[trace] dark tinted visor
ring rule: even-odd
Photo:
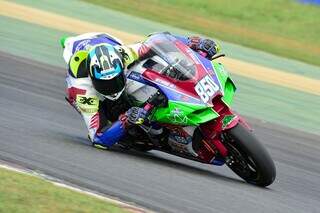
[[[92,79],[93,84],[95,89],[100,93],[104,95],[112,95],[121,91],[125,87],[126,79],[124,72],[121,73],[121,74],[112,79],[108,80],[106,80]]]

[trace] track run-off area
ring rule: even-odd
[[[121,31],[105,26],[91,23],[45,11],[5,1],[0,1],[0,15],[9,17],[51,28],[72,33],[79,34],[87,32],[94,32],[98,30],[102,32],[106,32],[117,37],[121,38],[124,42],[129,43],[140,41],[144,39],[144,37]],[[317,95],[320,95],[320,80],[305,77],[300,75],[284,72],[234,59],[227,58],[222,61],[230,70],[230,71],[242,76],[256,80],[258,80],[269,83]]]
[[[87,139],[86,130],[78,114],[64,101],[65,78],[65,70],[58,44],[59,36],[68,33],[72,34],[90,31],[105,31],[119,37],[127,43],[144,39],[140,35],[85,20],[79,20],[75,17],[59,14],[53,9],[35,8],[31,8],[28,1],[15,1],[20,4],[0,0],[0,24],[5,27],[0,30],[0,95],[0,132],[2,136],[0,143],[0,159],[18,163],[28,168],[40,171],[57,178],[161,212],[290,212],[318,212],[320,207],[319,199],[320,189],[320,156],[319,123],[315,117],[319,116],[319,110],[313,108],[319,105],[319,78],[313,77],[314,73],[304,75],[300,73],[281,70],[242,60],[226,58],[223,63],[235,76],[239,90],[239,98],[235,100],[236,110],[245,114],[257,135],[271,153],[277,168],[277,179],[269,188],[263,189],[246,184],[226,167],[215,167],[194,162],[154,151],[147,153],[111,151],[103,151],[92,148]],[[63,4],[59,1],[43,1],[47,4]],[[283,115],[281,122],[273,122],[279,115]],[[92,6],[80,3],[89,10]],[[301,108],[305,106],[307,110],[304,115]],[[304,126],[303,131],[298,130],[299,125]],[[258,104],[250,106],[249,100]],[[277,92],[281,97],[273,99]],[[297,118],[291,118],[296,111]]]

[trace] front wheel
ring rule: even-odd
[[[266,149],[262,145],[255,136],[244,127],[240,124],[238,124],[231,129],[227,130],[224,134],[224,141],[229,153],[226,161],[229,168],[242,178],[249,183],[260,186],[265,187],[273,183],[275,179],[276,175],[276,169],[274,163]]]

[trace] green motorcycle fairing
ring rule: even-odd
[[[165,123],[179,125],[189,125],[194,126],[209,121],[218,117],[219,116],[211,107],[207,107],[205,104],[201,105],[193,104],[185,102],[171,101],[169,99],[167,107],[158,107],[151,119],[161,123]]]
[[[214,68],[215,73],[217,76],[219,80],[224,92],[223,94],[224,94],[222,98],[223,102],[229,106],[230,107],[232,103],[233,97],[235,93],[236,89],[236,87],[234,83],[230,77],[228,72],[224,69],[224,67],[221,63],[212,61],[212,64]]]
[[[219,114],[213,110],[212,105],[206,104],[196,104],[181,100],[182,101],[178,101],[168,100],[168,103],[166,107],[158,107],[155,111],[151,117],[151,120],[156,121],[160,123],[164,123],[176,125],[191,126],[197,126],[219,117]],[[221,85],[221,91],[223,95],[222,100],[227,106],[231,105],[236,88],[228,73],[224,68],[222,64],[217,62],[212,61],[213,71],[218,78]]]

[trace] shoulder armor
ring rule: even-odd
[[[82,50],[77,52],[71,57],[71,58],[69,62],[69,74],[75,78],[81,78],[88,77],[88,71],[86,67],[86,60],[88,53],[87,51]]]

